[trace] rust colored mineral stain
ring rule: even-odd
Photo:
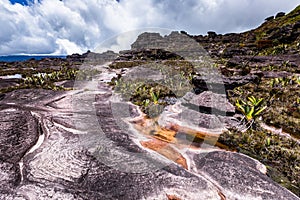
[[[171,195],[167,194],[167,196],[168,200],[182,200],[174,195]]]
[[[163,141],[173,143],[177,143],[176,134],[180,132],[180,133],[194,137],[196,139],[200,139],[207,141],[212,141],[212,143],[216,143],[215,142],[219,136],[219,134],[218,133],[214,133],[202,131],[198,131],[187,127],[182,127],[178,125],[172,125],[168,127],[160,127],[156,122],[155,124],[155,119],[144,118],[140,118],[137,120],[131,122],[134,124],[135,129],[141,132],[146,135],[152,135],[152,137],[156,138]]]
[[[149,135],[157,139],[161,140],[165,142],[174,143],[176,142],[176,137],[175,139],[176,133],[176,131],[172,130],[167,130],[169,129],[162,128],[158,125],[157,125],[153,119],[144,118],[133,122],[135,125],[135,129],[142,133],[146,135]]]
[[[155,139],[151,139],[153,140],[145,141],[141,141],[141,145],[146,148],[150,149],[157,152],[167,158],[175,162],[180,165],[186,169],[188,169],[187,163],[185,158],[176,150],[172,147],[171,147],[169,143]]]
[[[176,137],[175,139],[176,133],[176,132],[172,130],[168,130],[163,128],[158,128],[158,130],[154,133],[154,137],[160,140],[167,142],[176,142]]]
[[[155,119],[150,119],[146,117],[141,117],[136,119],[131,122],[136,130],[143,134],[147,136],[150,140],[140,142],[143,147],[150,149],[157,152],[167,158],[175,162],[180,165],[186,169],[188,169],[187,162],[185,158],[177,149],[181,149],[188,148],[198,150],[202,148],[199,142],[204,141],[209,144],[219,146],[216,141],[219,136],[219,134],[202,131],[202,132],[189,128],[176,125],[172,125],[168,127],[160,127],[157,123]],[[185,138],[189,137],[191,139],[182,139],[175,137],[180,135],[184,137],[181,138]],[[176,149],[171,146],[176,145]],[[198,140],[198,144],[196,141],[193,140]]]
[[[226,200],[226,196],[220,191],[218,191],[218,195],[220,196],[221,200]]]
[[[187,127],[182,127],[178,125],[173,125],[169,127],[167,127],[171,130],[178,132],[183,132],[187,134],[187,135],[191,135],[198,139],[206,139],[206,140],[210,138],[213,139],[220,137],[218,133],[214,133],[202,131],[198,131]]]

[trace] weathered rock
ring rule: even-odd
[[[215,93],[219,93],[224,94],[226,89],[232,89],[239,86],[244,85],[251,82],[256,82],[259,80],[259,76],[249,74],[245,76],[232,76],[234,77],[217,76],[213,77],[209,76],[200,76],[202,77],[196,76],[198,77],[193,78],[192,82],[193,84],[196,88],[196,93],[199,93],[203,91],[211,91]]]
[[[274,16],[269,16],[271,17],[268,17],[264,20],[266,21],[270,21],[274,19]]]
[[[43,90],[18,90],[0,96],[0,125],[1,129],[0,142],[0,179],[2,184],[0,188],[1,199],[148,199],[288,199],[299,199],[287,190],[281,187],[265,175],[266,169],[262,164],[242,154],[229,152],[218,149],[214,146],[220,133],[227,128],[236,126],[240,123],[233,117],[235,111],[234,106],[229,103],[225,95],[226,90],[259,80],[259,76],[273,76],[249,70],[248,75],[226,77],[219,74],[216,69],[202,67],[197,73],[202,74],[192,80],[197,94],[189,93],[172,105],[167,107],[157,121],[153,122],[154,131],[142,130],[136,129],[131,121],[134,118],[141,119],[141,113],[137,107],[120,99],[105,82],[118,73],[109,69],[89,82],[77,82],[75,91],[59,92]],[[146,33],[139,37],[133,45],[133,50],[122,52],[119,61],[141,60],[145,57],[152,61],[156,59],[171,59],[174,55],[183,58],[200,59],[208,54],[198,49],[199,45],[185,33],[181,34],[174,32],[168,36]],[[162,74],[146,65],[142,65],[127,71],[125,78],[130,79],[145,77],[154,81],[163,79]],[[213,34],[214,40],[222,43],[228,41],[240,42],[240,35],[234,34],[223,36]],[[82,56],[76,55],[67,58],[81,62],[90,55],[92,60],[97,60],[99,56],[88,52]],[[264,65],[270,61],[270,57],[261,57],[249,61],[250,66],[260,62]],[[161,141],[156,130],[167,132],[172,139]],[[227,46],[231,53],[248,54],[234,47]],[[216,52],[227,47],[215,44],[211,52]],[[199,36],[197,40],[202,40],[208,44],[213,38]],[[116,55],[109,51],[108,59],[114,59]],[[276,58],[277,64],[285,59]],[[299,59],[295,58],[291,63],[297,63]],[[50,61],[44,60],[45,64],[51,65]],[[233,61],[238,67],[238,58]],[[239,57],[240,61],[244,61],[245,57]],[[155,41],[149,44],[149,39]],[[157,45],[162,49],[157,51]],[[157,56],[162,52],[162,57]]]
[[[166,36],[163,37],[156,33],[144,33],[138,36],[137,40],[131,45],[132,50],[147,49],[161,49],[165,51],[170,52],[187,60],[195,60],[199,59],[199,56],[207,56],[207,52],[196,42],[196,40],[184,34],[179,33],[174,31],[170,34]]]
[[[166,152],[172,148],[159,147],[159,151],[144,148],[141,144],[147,137],[134,130],[126,119],[137,117],[137,108],[130,104],[119,101],[108,86],[103,83],[96,82],[97,90],[83,90],[64,92],[54,92],[43,90],[19,90],[6,94],[0,104],[3,108],[29,110],[33,112],[35,119],[26,111],[10,110],[14,114],[7,115],[8,110],[2,110],[4,118],[2,125],[10,130],[3,129],[5,134],[13,130],[17,130],[11,137],[12,142],[19,142],[18,134],[23,133],[30,138],[39,136],[29,128],[24,127],[34,127],[38,119],[43,134],[36,147],[25,155],[13,157],[13,163],[1,162],[2,181],[1,192],[1,199],[48,199],[52,198],[61,199],[166,199],[172,197],[180,199],[218,199],[234,197],[241,199],[242,192],[259,198],[273,199],[272,191],[286,199],[297,199],[291,193],[275,184],[257,169],[253,167],[253,163],[247,160],[243,155],[226,152],[211,153],[204,155],[198,152],[187,152],[183,154],[179,152],[186,161],[185,168],[175,162],[177,158],[168,159]],[[191,120],[197,119],[197,111],[190,112],[186,107],[187,115]],[[15,163],[22,157],[23,167],[22,171]],[[21,141],[22,146],[32,145],[31,140]],[[226,177],[226,173],[234,173],[229,182]],[[21,129],[12,127],[15,123],[23,125]],[[225,163],[223,167],[215,168],[217,163]],[[249,176],[253,182],[241,180]],[[4,147],[1,142],[0,150],[4,152]],[[94,83],[85,83],[94,88]],[[232,183],[241,183],[238,188]],[[255,186],[262,181],[266,184]],[[202,103],[195,100],[194,105]],[[13,118],[18,119],[13,122],[9,120]],[[210,102],[203,101],[204,106]],[[207,114],[208,117],[217,118]],[[247,161],[240,164],[243,159]],[[3,155],[10,155],[8,152]],[[215,127],[220,122],[220,118]]]
[[[130,50],[122,51],[121,50],[120,55],[117,59],[117,61],[125,61],[136,60],[141,61],[146,60],[144,61],[151,60],[162,60],[175,59],[179,60],[184,59],[174,53],[161,49],[143,49],[141,50]]]
[[[284,12],[281,12],[277,13],[275,17],[276,19],[281,17],[285,16],[285,13]]]
[[[274,199],[283,200],[288,199],[295,200],[300,198],[293,195],[285,189],[280,186],[276,184],[272,184],[272,180],[260,171],[266,171],[260,163],[252,159],[241,154],[236,153],[220,152],[211,152],[203,155],[199,154],[194,156],[194,161],[197,169],[205,174],[209,177],[215,180],[218,180],[218,185],[222,188],[223,194],[225,194],[226,199],[269,199]]]
[[[6,162],[0,161],[0,183],[1,181],[0,190],[0,197],[2,196],[1,194],[5,194],[14,193],[14,191],[19,184],[21,180],[21,175],[20,171],[19,166],[18,164],[14,164]]]
[[[205,135],[214,137],[218,137],[225,129],[231,127],[235,127],[239,125],[239,123],[236,119],[232,117],[235,113],[235,107],[227,101],[225,94],[217,94],[210,91],[206,91],[197,95],[189,92],[176,103],[176,104],[168,106],[165,110],[160,116],[158,122],[161,127],[175,129],[179,131],[187,130],[187,134],[194,135],[199,138],[205,138]]]
[[[220,114],[223,115],[227,114],[227,115],[235,113],[235,107],[230,103],[229,102],[226,96],[226,94],[220,94],[214,93],[211,91],[205,91],[197,95],[196,95],[192,93],[188,93],[182,98],[187,100],[186,105],[193,105],[198,107],[199,109],[204,111],[208,113]]]
[[[227,48],[223,51],[222,56],[224,58],[230,58],[236,55],[246,55],[246,51],[245,49],[230,47]]]
[[[124,76],[123,75],[122,80],[126,81],[133,80],[144,80],[145,82],[150,81],[156,81],[164,79],[164,77],[162,73],[158,70],[154,68],[150,65],[144,65],[132,68],[133,69],[128,70]]]
[[[6,109],[0,106],[0,144],[0,183],[1,181],[0,190],[0,197],[2,193],[12,193],[21,182],[21,170],[19,166],[20,161],[28,150],[35,144],[38,138],[39,134],[37,122],[32,115],[28,111],[24,111],[18,110],[14,108],[8,108]]]
[[[11,87],[16,86],[18,85],[19,79],[1,79],[0,77],[0,89]]]
[[[213,39],[217,36],[216,32],[212,31],[209,31],[208,33],[207,31],[208,37]]]
[[[166,198],[167,194],[180,196],[184,195],[187,199],[197,199],[196,197],[200,195],[209,198],[218,198],[218,192],[216,188],[204,179],[188,173],[183,169],[175,165],[164,161],[154,160],[156,157],[139,148],[117,124],[114,125],[114,117],[109,102],[105,100],[111,96],[109,95],[100,96],[96,97],[100,100],[98,104],[99,112],[99,120],[102,131],[94,132],[97,129],[87,129],[91,131],[84,135],[77,135],[75,131],[76,126],[67,128],[63,124],[59,125],[60,121],[52,122],[52,117],[64,115],[63,113],[53,112],[39,113],[45,135],[45,139],[40,147],[36,150],[27,155],[24,159],[24,176],[22,181],[20,187],[5,193],[4,198],[8,199],[13,197],[47,199],[51,198],[78,199],[140,199],[144,197],[149,198]],[[8,173],[9,166],[5,164],[3,173]],[[55,97],[53,100],[56,103],[64,99]],[[157,164],[156,171],[152,171],[153,163]],[[5,184],[8,189],[11,181],[10,178]],[[121,165],[115,168],[114,165]],[[114,156],[119,156],[119,160]],[[22,91],[19,91],[21,96]]]
[[[250,56],[235,56],[230,59],[227,64],[228,67],[234,66],[237,67],[242,67],[245,65],[249,67],[257,70],[263,68],[267,66],[274,66],[282,69],[284,66],[284,62],[287,65],[284,70],[288,70],[291,72],[297,73],[300,72],[299,65],[300,67],[300,59],[298,55],[282,55],[278,56],[254,56],[256,57]]]
[[[33,116],[27,111],[22,111],[12,108],[8,109],[4,109],[0,110],[0,139],[1,143],[0,156],[0,160],[4,162],[8,162],[14,164],[18,163],[18,162],[33,145],[37,141],[39,134],[37,122]]]

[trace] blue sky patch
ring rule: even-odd
[[[32,2],[35,0],[10,0],[10,1],[12,4],[19,3],[19,4],[27,6],[28,4],[28,2]],[[118,2],[120,2],[120,0],[115,0]]]
[[[11,0],[9,1],[13,4],[18,3],[22,5],[28,5],[28,1],[26,0]]]

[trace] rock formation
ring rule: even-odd
[[[27,89],[17,88],[19,81],[14,79],[8,81],[0,79],[0,90],[14,85],[13,91],[0,93],[0,199],[124,199],[128,200],[145,199],[213,199],[228,200],[235,199],[298,200],[297,196],[271,179],[269,171],[274,168],[274,160],[267,160],[270,152],[280,156],[288,155],[288,162],[282,165],[292,168],[298,165],[298,156],[288,148],[298,149],[299,142],[290,135],[298,132],[299,125],[298,104],[287,105],[288,112],[278,105],[278,101],[287,98],[293,100],[300,90],[294,79],[284,79],[299,72],[300,61],[299,56],[299,23],[290,23],[278,30],[273,23],[283,24],[280,20],[290,19],[292,15],[299,15],[299,8],[287,15],[279,14],[255,30],[239,34],[219,35],[212,31],[206,36],[192,36],[184,32],[175,32],[163,37],[156,33],[142,33],[128,50],[117,53],[111,52],[96,54],[91,52],[81,55],[72,55],[64,59],[45,59],[41,61],[32,60],[20,63],[1,63],[1,73],[10,68],[12,74],[21,70],[23,74],[59,70],[64,66],[73,69],[90,70],[91,66],[100,72],[87,79],[73,80],[74,85],[73,90],[57,91],[42,89]],[[239,152],[233,151],[218,139],[224,131],[242,126],[241,113],[237,112],[233,103],[238,96],[262,93],[269,94],[269,112],[261,116],[271,125],[278,114],[278,107],[290,126],[289,145],[275,152],[267,148],[280,142],[273,142],[273,135],[269,135],[260,142],[265,157],[255,157],[269,164],[268,168],[260,162]],[[298,183],[294,176],[287,176],[290,188],[297,192]],[[297,168],[282,173],[298,175]],[[283,42],[291,46],[281,46],[275,42]],[[251,138],[243,137],[245,141],[251,143]],[[265,34],[261,34],[267,27],[269,31]],[[245,150],[242,145],[235,148]],[[262,52],[267,55],[257,55]]]

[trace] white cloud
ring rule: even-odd
[[[23,6],[19,4],[12,5],[8,0],[0,0],[0,54],[11,54],[28,53],[35,54],[39,53],[48,54],[54,53],[59,54],[82,53],[89,49],[93,50],[103,41],[116,34],[140,28],[149,27],[155,27],[166,28],[176,30],[183,30],[193,34],[205,34],[208,30],[213,30],[219,33],[234,32],[244,31],[259,25],[267,17],[275,14],[280,11],[288,12],[299,4],[300,0],[290,0],[286,1],[278,0],[168,0],[120,0],[120,2],[113,0],[42,0],[29,6]],[[121,47],[128,47],[128,42],[133,40],[132,36],[125,36],[118,38],[117,44],[113,44],[112,49],[116,50]]]

